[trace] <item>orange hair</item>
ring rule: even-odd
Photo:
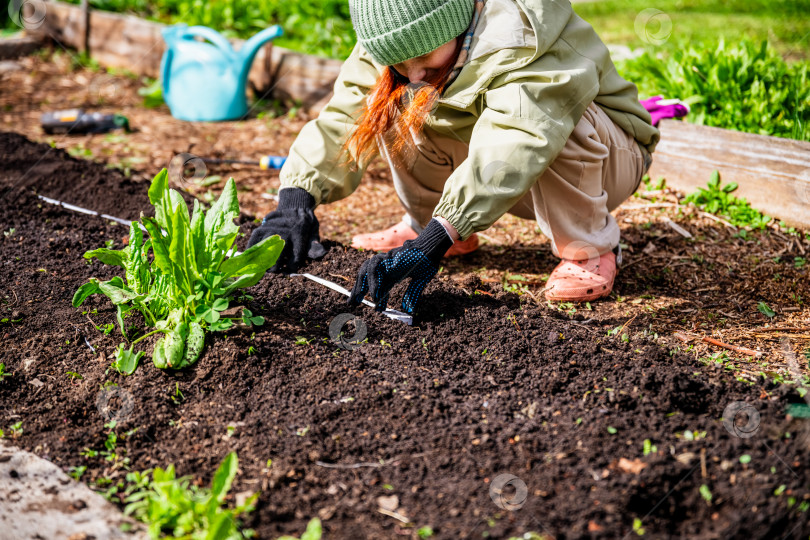
[[[361,110],[352,132],[343,146],[343,152],[348,153],[348,161],[356,164],[367,163],[379,152],[377,136],[393,137],[389,149],[395,159],[401,154],[405,145],[411,138],[411,133],[421,133],[426,120],[447,84],[448,79],[454,68],[463,40],[459,38],[455,52],[447,63],[438,70],[438,75],[420,86],[409,84],[408,79],[398,73],[391,67],[385,69],[373,88],[368,93],[365,105]]]

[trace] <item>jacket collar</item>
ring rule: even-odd
[[[486,0],[479,24],[474,35],[469,59],[454,82],[443,93],[440,104],[466,109],[487,89],[495,78],[503,74],[526,66],[544,54],[560,36],[573,13],[570,2],[566,0]]]

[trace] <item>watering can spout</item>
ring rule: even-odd
[[[266,43],[279,37],[283,34],[282,28],[277,24],[254,35],[245,42],[237,54],[240,65],[240,80],[246,81],[249,71],[255,56],[260,48]]]

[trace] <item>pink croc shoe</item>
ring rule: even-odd
[[[351,247],[374,251],[382,251],[386,252],[403,245],[405,241],[417,238],[418,234],[408,225],[403,222],[399,222],[393,226],[381,231],[356,235],[352,239]]]
[[[403,245],[405,241],[415,239],[418,235],[411,227],[403,222],[399,222],[393,226],[378,232],[355,235],[352,239],[351,247],[368,250],[386,252]],[[457,241],[448,250],[445,256],[451,257],[464,255],[478,249],[479,245],[479,238],[474,234],[464,241]]]
[[[563,260],[554,270],[549,277],[545,294],[546,298],[551,301],[584,302],[594,300],[608,296],[612,290],[615,277],[617,273],[616,256],[613,252],[608,252],[597,259],[583,260]]]

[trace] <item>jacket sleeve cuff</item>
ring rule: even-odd
[[[312,195],[302,188],[296,187],[288,187],[284,186],[279,191],[279,196],[278,209],[304,208],[313,209],[315,208],[315,200]]]
[[[434,209],[433,217],[442,217],[455,227],[460,236],[460,240],[464,241],[472,235],[476,231],[473,224],[468,220],[461,210],[450,203],[445,201],[440,201],[439,205]]]

